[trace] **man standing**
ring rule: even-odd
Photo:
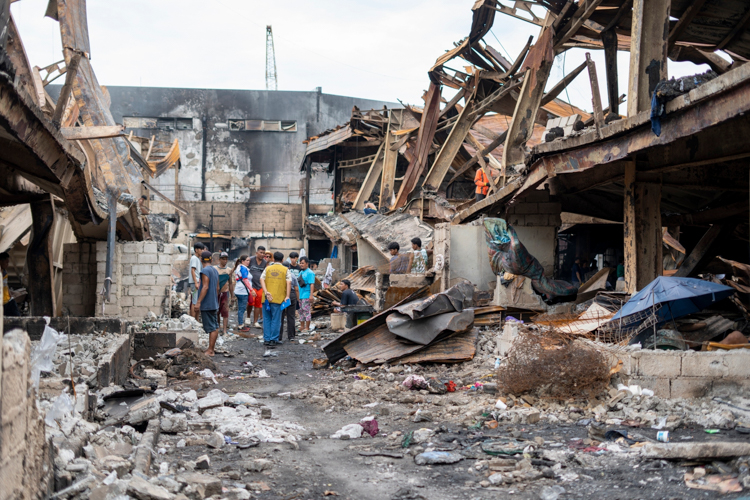
[[[228,260],[229,256],[227,252],[221,252],[219,261],[219,265],[216,269],[219,276],[219,316],[218,321],[222,321],[222,334],[226,334],[228,329],[229,307],[230,296],[229,298],[230,281],[232,269],[228,267]]]
[[[301,270],[298,277],[299,289],[299,301],[300,307],[299,311],[301,331],[303,333],[308,333],[311,320],[312,294],[314,291],[315,273],[308,268],[310,260],[306,257],[300,257],[300,264]]]
[[[409,261],[408,257],[399,254],[400,248],[399,243],[394,241],[388,245],[388,249],[391,256],[392,256],[389,263],[389,270],[390,274],[406,274],[409,270]]]
[[[580,286],[582,282],[583,270],[581,266],[581,258],[576,258],[571,270],[571,280],[574,286]]]
[[[284,263],[284,266],[288,268],[291,272],[292,276],[290,299],[290,306],[283,310],[281,314],[279,339],[283,339],[283,334],[285,319],[287,324],[287,340],[291,341],[294,340],[296,332],[295,325],[295,319],[299,294],[299,285],[297,277],[299,276],[301,269],[298,263],[299,254],[294,251],[289,254],[289,261]]]
[[[336,301],[331,303],[335,306],[341,306],[356,305],[359,300],[356,294],[350,289],[351,285],[350,281],[345,279],[338,284],[340,290],[342,290],[342,297],[340,302]],[[355,326],[355,319],[356,313],[352,312],[347,312],[346,328],[350,329]]]
[[[194,254],[190,259],[189,263],[188,278],[190,289],[190,296],[191,300],[190,305],[190,310],[189,314],[199,321],[200,311],[195,305],[198,299],[198,287],[200,283],[199,275],[202,268],[201,260],[201,256],[206,246],[199,242],[194,244]]]
[[[2,252],[0,255],[0,268],[2,271],[2,291],[4,316],[8,317],[12,316],[16,317],[21,315],[15,299],[10,296],[10,290],[8,287],[8,274],[7,270],[10,260],[10,255],[6,252]]]
[[[253,308],[254,328],[261,328],[260,322],[262,311],[262,292],[261,277],[268,264],[265,258],[265,246],[259,246],[256,250],[255,256],[250,259],[250,265],[247,267],[251,275],[251,279],[252,287],[256,293],[255,298],[251,298],[248,307],[248,318],[250,315],[249,309]]]
[[[490,182],[487,176],[482,168],[478,168],[476,172],[474,180],[476,187],[475,194],[475,198],[477,202],[483,200],[487,195],[489,190]]]
[[[282,344],[279,338],[281,314],[282,312],[281,307],[282,303],[290,299],[292,276],[291,271],[282,265],[283,254],[277,251],[273,255],[274,263],[268,266],[263,272],[260,279],[262,289],[265,295],[266,301],[263,307],[263,312],[264,320],[263,324],[264,340],[264,345],[269,346],[274,346]]]
[[[410,257],[411,264],[410,265],[410,274],[425,274],[428,258],[427,251],[422,248],[422,243],[420,238],[416,237],[411,239],[412,249],[412,254]]]
[[[201,315],[204,329],[209,336],[209,344],[208,348],[205,352],[206,355],[211,357],[215,355],[214,347],[218,336],[218,329],[219,327],[217,315],[219,306],[218,298],[219,294],[219,275],[216,269],[211,265],[212,255],[211,251],[204,251],[201,256],[203,268],[200,272],[200,286],[198,299],[196,306]]]

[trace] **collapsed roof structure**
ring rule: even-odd
[[[79,241],[108,240],[109,256],[114,255],[114,239],[137,240],[149,239],[146,218],[140,213],[136,200],[149,185],[146,180],[171,168],[179,168],[179,146],[176,142],[159,154],[152,155],[153,140],[145,156],[140,153],[135,140],[127,140],[123,134],[123,126],[115,123],[109,110],[109,96],[106,88],[99,84],[90,61],[91,53],[84,0],[49,0],[46,15],[60,22],[64,59],[44,68],[30,65],[17,29],[10,12],[10,0],[0,1],[0,206],[29,204],[32,218],[14,218],[25,221],[24,228],[3,228],[23,236],[30,230],[32,234],[27,252],[29,275],[29,293],[33,315],[52,315],[58,309],[52,281],[53,269],[52,240],[69,240],[68,236],[55,238],[56,218],[68,216],[65,230],[72,232]],[[57,102],[51,98],[45,86],[64,74],[64,83]]]
[[[470,35],[439,57],[428,73],[430,83],[423,110],[412,106],[395,110],[353,111],[351,122],[336,130],[308,140],[304,168],[309,178],[312,162],[327,164],[334,177],[335,212],[361,209],[368,200],[376,201],[381,212],[408,211],[434,222],[466,223],[483,216],[505,216],[535,193],[544,190],[568,220],[620,223],[628,292],[634,292],[663,273],[662,241],[677,241],[684,232],[685,257],[675,275],[693,275],[711,254],[710,247],[720,241],[744,243],[724,247],[746,259],[748,196],[747,173],[750,85],[750,6],[738,0],[550,0],[509,2],[478,0],[473,6]],[[539,33],[533,44],[531,38],[514,62],[508,61],[484,39],[499,12],[539,26]],[[605,77],[600,79],[591,57],[552,86],[548,82],[555,57],[573,47],[604,51]],[[591,85],[593,113],[586,113],[556,98],[584,70]],[[492,165],[500,171],[484,201],[474,202],[466,179]],[[668,60],[709,65],[710,72],[669,81]],[[620,89],[616,57],[630,53],[628,89]],[[525,217],[547,214],[534,202],[524,206]],[[458,92],[447,102],[440,95],[446,86]],[[600,102],[600,80],[608,103]]]

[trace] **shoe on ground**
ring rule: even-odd
[[[274,345],[282,345],[283,343],[284,342],[280,339],[276,341],[271,341],[274,342]]]
[[[264,341],[263,344],[265,346],[270,346],[274,345],[274,342],[272,341]]]
[[[248,326],[245,326],[238,328],[238,331],[243,332],[247,332],[251,330],[252,329]]]
[[[262,328],[262,327],[259,322],[255,322],[253,326],[253,327],[258,328]]]

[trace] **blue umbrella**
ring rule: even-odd
[[[615,321],[652,308],[656,304],[663,305],[655,313],[658,324],[703,310],[715,302],[722,300],[730,296],[736,291],[732,288],[724,285],[693,278],[668,277],[659,276],[630,299],[610,321]]]

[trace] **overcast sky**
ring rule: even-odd
[[[473,0],[318,0],[314,1],[198,0],[88,0],[88,21],[91,43],[91,60],[99,82],[105,85],[246,89],[265,89],[265,26],[273,25],[279,90],[311,90],[319,86],[327,93],[422,105],[421,95],[428,85],[427,71],[438,57],[469,33]],[[22,0],[12,4],[11,11],[16,21],[31,64],[42,67],[62,59],[59,23],[44,16],[47,0]],[[484,39],[512,61],[530,36],[539,34],[539,27],[497,13],[492,31]],[[584,71],[561,97],[584,109],[592,109],[589,79]],[[549,87],[584,60],[585,50],[573,50],[557,58],[550,80]],[[670,63],[670,77],[691,74],[708,69],[690,63]],[[627,93],[628,53],[619,56],[620,93]],[[605,106],[603,53],[593,50],[592,56],[596,62]]]

